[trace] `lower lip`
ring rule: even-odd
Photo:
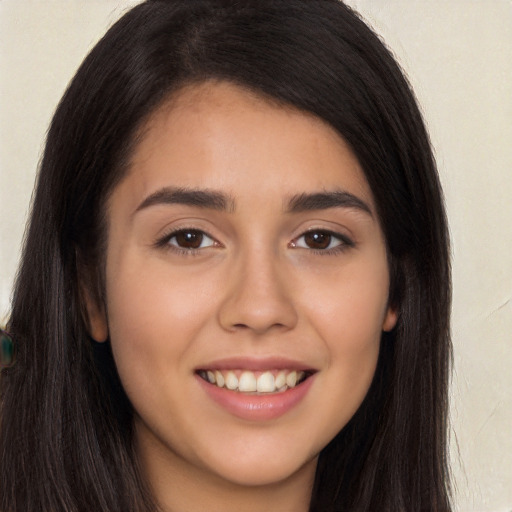
[[[311,387],[315,375],[308,378],[303,382],[295,387],[282,392],[262,395],[251,395],[218,387],[207,382],[199,376],[196,376],[201,386],[210,398],[230,413],[238,418],[250,421],[266,421],[278,418],[297,406],[304,399]]]

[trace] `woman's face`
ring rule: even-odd
[[[251,486],[281,482],[303,470],[313,476],[319,451],[348,423],[368,391],[377,362],[381,332],[393,328],[396,314],[387,305],[389,282],[385,243],[369,187],[355,155],[333,129],[314,116],[274,105],[235,86],[220,82],[187,88],[152,116],[134,153],[128,174],[112,193],[108,205],[109,230],[106,267],[106,314],[89,304],[92,335],[100,341],[109,335],[120,378],[135,410],[136,440],[143,465],[154,480],[177,472]]]

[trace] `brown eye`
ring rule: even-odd
[[[316,229],[306,232],[292,242],[291,246],[295,248],[310,249],[315,251],[319,251],[325,254],[332,254],[355,246],[354,242],[344,234],[332,232],[327,230]]]
[[[174,233],[169,239],[168,243],[179,248],[192,250],[212,246],[215,242],[202,231],[193,229],[185,229]]]
[[[330,233],[326,232],[318,231],[310,232],[304,235],[304,241],[306,245],[310,248],[315,249],[327,249],[331,244],[333,237]]]

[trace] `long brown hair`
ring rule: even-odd
[[[87,336],[79,281],[85,281],[101,297],[105,230],[105,200],[121,178],[139,127],[166,98],[185,84],[212,79],[227,80],[324,119],[348,142],[361,164],[372,191],[387,244],[391,281],[390,300],[400,313],[397,328],[383,335],[379,362],[370,391],[353,419],[320,454],[311,507],[312,512],[371,512],[449,511],[446,441],[447,393],[451,351],[449,336],[450,278],[447,228],[441,191],[429,141],[416,101],[400,69],[381,41],[350,8],[337,0],[149,0],[132,9],[113,26],[84,61],[59,104],[49,130],[38,179],[8,327],[17,345],[17,364],[1,373],[0,476],[0,510],[4,512],[151,511],[155,508],[141,478],[132,449],[132,410],[119,381],[108,343],[100,346]]]

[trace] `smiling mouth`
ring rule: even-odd
[[[276,370],[258,371],[238,370],[235,369],[231,370],[199,370],[196,372],[198,376],[207,382],[220,388],[224,388],[233,391],[248,394],[263,394],[280,393],[296,387],[313,374],[313,371],[291,370]]]

